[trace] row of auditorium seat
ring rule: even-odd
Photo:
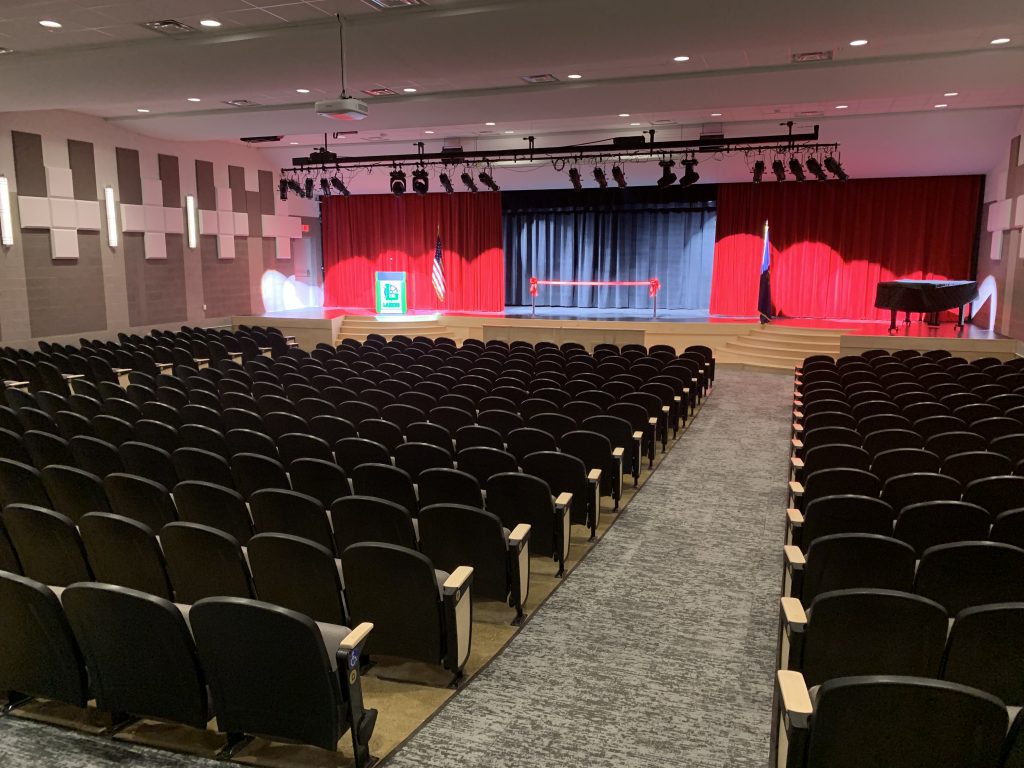
[[[1024,365],[991,359],[969,363],[941,350],[927,353],[871,351],[862,356],[808,358],[796,371],[790,489],[779,632],[779,661],[773,729],[776,765],[796,767],[961,765],[1020,768],[1024,759],[1024,633],[1024,477],[1012,474],[1024,437],[1016,375]],[[990,429],[983,421],[1006,420],[1005,429]],[[929,419],[949,418],[932,430]]]

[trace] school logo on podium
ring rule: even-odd
[[[407,310],[406,293],[406,272],[376,272],[376,313],[381,314],[405,314]]]

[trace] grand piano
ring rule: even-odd
[[[928,324],[937,324],[936,313],[954,308],[958,309],[957,327],[962,328],[964,324],[964,307],[978,298],[977,282],[973,281],[911,280],[878,282],[875,304],[876,308],[890,309],[891,315],[890,333],[897,329],[897,311],[906,312],[905,324],[910,324],[910,312],[919,312],[934,316]]]

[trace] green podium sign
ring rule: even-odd
[[[375,275],[376,279],[376,313],[381,314],[405,314],[407,310],[406,287],[406,272],[383,272],[377,271]]]

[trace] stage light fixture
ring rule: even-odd
[[[186,213],[187,236],[188,248],[195,250],[198,246],[198,234],[199,226],[196,199],[194,195],[186,195],[186,203],[185,207]]]
[[[593,174],[596,182],[601,189],[606,189],[608,185],[607,179],[604,170],[598,166],[593,169]]]
[[[777,181],[782,182],[786,181],[786,172],[785,167],[782,161],[777,158],[772,164],[772,169]]]
[[[798,158],[793,157],[789,161],[788,165],[791,173],[795,179],[799,182],[805,181],[805,176],[803,167]]]
[[[349,196],[350,192],[342,180],[337,176],[331,178],[330,182],[334,189],[344,196]]]
[[[581,177],[578,169],[574,167],[568,171],[569,179],[575,191],[582,191],[582,186]]]
[[[397,168],[390,172],[390,188],[392,193],[397,196],[403,195],[406,190],[406,173],[402,170]]]
[[[282,178],[279,182],[279,196],[281,201],[286,201],[288,194],[288,185],[286,180]]]
[[[839,161],[830,155],[824,162],[825,168],[837,178],[843,181],[848,180],[848,176]]]
[[[764,174],[766,169],[766,166],[763,160],[757,160],[753,166],[753,183],[757,184],[761,183]]]
[[[818,160],[813,157],[809,157],[806,162],[806,168],[817,180],[822,181],[828,180],[826,174]]]
[[[112,248],[117,248],[119,239],[118,234],[117,207],[115,199],[114,190],[111,186],[106,186],[104,190],[104,196],[107,230],[107,235],[108,245]]]
[[[627,183],[623,170],[618,166],[614,166],[612,170],[612,176],[619,188],[623,189],[627,187]]]
[[[439,182],[446,193],[450,194],[454,194],[454,188],[451,180],[449,175],[445,173],[439,174]]]
[[[329,180],[325,177],[321,177],[320,182],[321,192],[322,196],[330,196],[331,192],[331,188]]]
[[[419,195],[426,195],[429,189],[429,173],[423,168],[413,171],[412,176],[412,188],[415,193]]]
[[[302,187],[298,184],[296,180],[292,179],[287,179],[287,185],[290,190],[301,197],[303,193]]]
[[[304,184],[304,193],[306,198],[312,199],[313,195],[314,185],[313,179],[310,177],[306,177]]]
[[[675,163],[673,160],[663,160],[658,162],[662,169],[662,176],[658,179],[657,184],[659,188],[665,188],[675,183],[677,179],[676,174],[671,170]]]
[[[0,175],[0,244],[7,247],[14,245],[14,234],[11,209],[10,191],[8,179],[4,175]]]
[[[478,192],[478,188],[475,183],[472,176],[467,172],[461,173],[461,179],[462,183],[466,186],[469,191],[474,193]]]
[[[477,176],[481,182],[492,191],[496,192],[500,191],[500,187],[496,184],[490,174],[486,172],[482,172]]]
[[[680,181],[680,186],[687,187],[696,183],[700,178],[699,173],[694,169],[698,162],[694,159],[684,161],[684,173]]]

